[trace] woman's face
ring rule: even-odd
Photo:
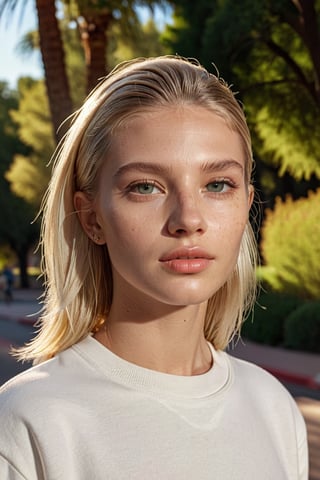
[[[95,213],[95,228],[107,245],[112,265],[114,284],[114,301],[121,299],[131,301],[155,301],[174,306],[197,304],[207,301],[226,281],[234,269],[252,198],[251,188],[246,184],[244,171],[245,161],[239,135],[230,129],[222,118],[201,107],[191,106],[160,108],[133,118],[116,132],[107,160],[102,168],[98,192],[93,208]]]

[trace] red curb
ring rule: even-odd
[[[27,317],[23,317],[21,318],[17,318],[15,321],[18,323],[26,325],[33,325],[37,322],[38,318],[34,317],[26,318]]]
[[[290,372],[280,370],[263,365],[260,366],[280,380],[285,381],[296,384],[305,386],[311,389],[315,389],[316,390],[320,389],[320,383],[312,377],[304,375],[297,374]]]
[[[8,340],[1,338],[0,339],[0,348],[4,348],[8,349],[11,348],[12,344],[13,343],[8,341]]]

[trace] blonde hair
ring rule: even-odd
[[[156,107],[187,104],[201,106],[224,118],[230,127],[240,135],[245,158],[245,176],[249,187],[253,163],[250,136],[243,111],[230,89],[223,80],[210,73],[196,61],[174,56],[164,56],[155,58],[134,60],[120,65],[96,87],[79,110],[74,115],[71,126],[63,142],[58,147],[54,156],[55,161],[52,178],[44,201],[41,245],[46,289],[44,306],[38,335],[18,353],[21,359],[41,361],[49,358],[79,341],[98,328],[106,317],[112,301],[112,273],[107,248],[94,243],[82,229],[74,205],[74,192],[81,190],[93,199],[97,189],[97,181],[101,167],[106,160],[113,132],[131,116]],[[218,349],[224,349],[234,334],[239,332],[245,313],[252,304],[255,290],[255,263],[256,247],[253,233],[248,220],[243,237],[236,268],[226,283],[209,299],[205,322],[205,336]]]

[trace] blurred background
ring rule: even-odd
[[[290,388],[307,420],[311,463],[310,480],[320,480],[320,401],[320,372],[320,0],[179,0],[175,1],[111,0],[0,0],[0,361],[0,384],[28,365],[20,366],[7,354],[10,344],[22,344],[34,334],[34,317],[26,318],[26,314],[38,312],[38,299],[42,292],[37,245],[39,238],[41,218],[38,214],[42,198],[49,182],[51,170],[50,158],[67,125],[59,129],[60,124],[81,105],[89,91],[119,62],[139,56],[174,54],[196,58],[210,71],[223,77],[232,88],[244,108],[252,136],[255,166],[253,183],[256,191],[256,205],[251,216],[258,240],[261,262],[257,272],[262,287],[254,311],[244,324],[242,333],[247,349],[234,349],[236,354],[267,367]]]

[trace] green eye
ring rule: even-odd
[[[218,182],[212,182],[207,185],[207,190],[210,192],[216,193],[220,193],[224,190],[225,186],[225,182],[224,181],[220,181]]]
[[[154,189],[154,185],[146,183],[138,185],[137,184],[137,189],[139,193],[144,194],[150,194],[152,193]]]
[[[151,194],[156,193],[155,190],[157,190],[154,184],[145,182],[146,183],[141,183],[137,184],[134,186],[134,190],[135,192],[143,195],[143,194],[148,195],[146,194]]]

